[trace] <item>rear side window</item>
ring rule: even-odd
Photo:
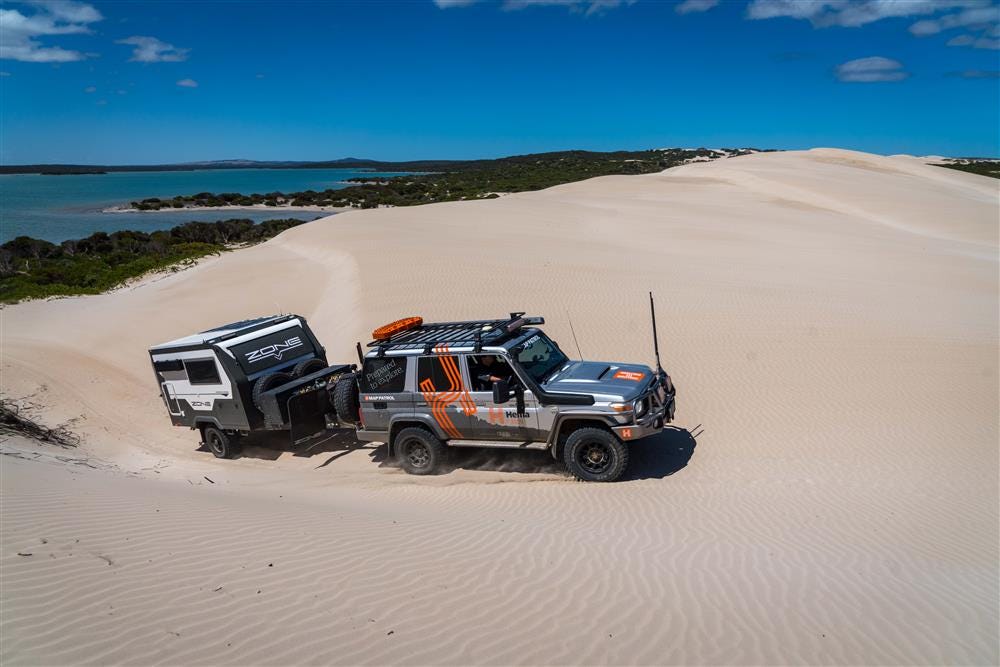
[[[450,356],[422,357],[418,359],[418,371],[417,386],[419,391],[424,392],[461,391],[464,386],[458,364],[458,357]]]
[[[186,368],[189,382],[193,385],[220,384],[220,379],[219,374],[214,360],[210,359],[202,360],[186,360],[184,364]]]
[[[392,393],[404,391],[407,357],[385,357],[379,358],[366,359],[363,368],[362,376],[360,382],[360,387],[363,392],[381,392]]]
[[[154,369],[159,372],[165,372],[182,371],[184,368],[182,360],[178,359],[172,360],[160,360],[154,362]]]

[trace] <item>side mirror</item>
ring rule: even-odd
[[[507,380],[500,380],[493,383],[493,402],[496,404],[504,404],[509,400],[510,396],[509,384]]]

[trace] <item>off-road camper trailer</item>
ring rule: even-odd
[[[334,412],[327,391],[338,378],[355,369],[349,365],[328,366],[324,349],[309,328],[305,318],[295,315],[280,315],[246,320],[216,327],[203,332],[151,347],[149,353],[158,384],[173,425],[200,429],[206,444],[217,457],[228,458],[237,452],[239,437],[258,430],[289,430],[293,444],[325,429]]]

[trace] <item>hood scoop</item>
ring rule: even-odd
[[[558,377],[558,381],[584,381],[597,382],[601,380],[612,370],[612,366],[606,363],[592,362],[576,362],[569,367],[564,373]]]

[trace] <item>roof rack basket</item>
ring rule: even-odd
[[[385,340],[378,340],[368,343],[368,348],[375,348],[380,358],[389,350],[415,350],[429,355],[437,345],[448,345],[454,347],[473,347],[478,353],[484,344],[498,344],[518,332],[523,326],[544,324],[544,317],[525,317],[525,312],[511,312],[508,319],[462,321],[434,323],[425,323],[418,327],[402,331]]]

